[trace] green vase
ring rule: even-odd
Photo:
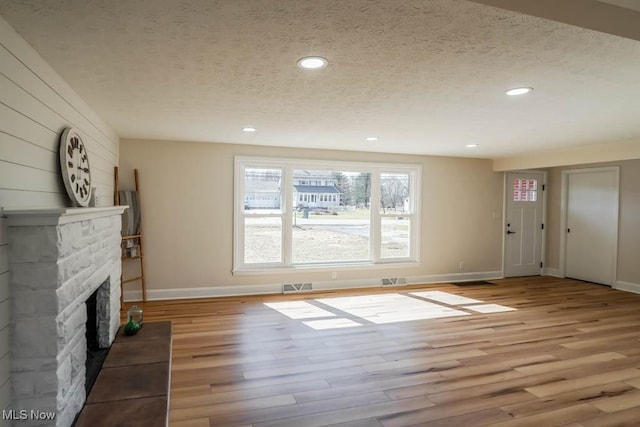
[[[132,319],[130,319],[126,324],[124,328],[124,331],[125,335],[130,335],[128,336],[134,335],[137,333],[140,328],[140,325]]]

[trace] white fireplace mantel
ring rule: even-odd
[[[73,222],[91,220],[114,215],[120,215],[129,207],[125,204],[120,206],[100,207],[72,208],[70,207],[47,207],[25,208],[4,208],[1,213],[7,217],[8,226],[27,226],[50,225],[61,225]]]

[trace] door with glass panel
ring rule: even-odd
[[[542,266],[543,204],[542,196],[544,173],[540,172],[531,172],[523,173],[511,172],[507,173],[506,194],[505,238],[504,277],[511,277],[540,275]]]

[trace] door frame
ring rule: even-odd
[[[613,264],[613,275],[610,284],[613,289],[616,285],[617,275],[617,256],[619,240],[620,204],[620,166],[610,166],[606,167],[582,168],[561,170],[561,194],[560,217],[560,245],[559,274],[562,279],[566,277],[567,226],[568,214],[568,194],[569,176],[572,174],[585,173],[614,172],[615,178],[615,183],[617,191],[615,197],[616,201],[615,205],[616,211],[616,244],[614,245]]]
[[[507,178],[509,173],[531,173],[542,174],[541,186],[543,184],[542,197],[542,222],[545,226],[542,231],[541,244],[541,261],[544,263],[540,270],[541,276],[547,268],[545,264],[546,250],[546,233],[548,228],[546,219],[547,217],[547,193],[546,189],[547,181],[547,170],[539,170],[527,169],[525,170],[512,170],[504,172],[503,181],[503,191],[502,234],[502,278],[506,277],[505,272],[507,253],[506,231],[507,225],[507,198],[511,193]]]

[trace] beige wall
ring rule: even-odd
[[[561,232],[560,228],[561,204],[561,172],[565,170],[589,167],[620,166],[620,198],[618,260],[617,280],[624,282],[640,285],[640,263],[637,258],[640,253],[640,189],[638,185],[640,181],[640,159],[615,162],[599,163],[577,166],[552,168],[548,170],[547,219],[548,228],[547,239],[546,264],[548,268],[558,269],[560,257],[560,240]]]
[[[140,174],[142,215],[145,234],[147,285],[153,299],[153,290],[285,283],[293,281],[331,281],[329,272],[311,272],[258,275],[232,275],[233,233],[233,178],[234,156],[243,155],[354,161],[417,163],[423,166],[421,263],[415,267],[405,268],[392,267],[385,271],[364,268],[356,271],[339,271],[337,281],[396,276],[419,276],[458,273],[458,261],[465,261],[465,272],[501,271],[501,249],[502,173],[493,173],[491,161],[453,158],[269,147],[243,145],[129,140],[121,140],[120,160],[122,188],[132,188],[133,168],[137,168]]]
[[[0,17],[0,207],[66,206],[68,201],[59,173],[58,147],[60,134],[64,128],[70,126],[78,128],[89,152],[93,184],[103,196],[99,201],[104,205],[112,204],[113,178],[113,166],[117,165],[119,144],[118,138],[34,50]],[[9,319],[10,303],[9,294],[8,249],[5,220],[0,211],[0,411],[10,406]],[[0,419],[0,426],[8,425],[9,421]]]
[[[525,153],[512,157],[498,158],[494,159],[493,168],[496,171],[502,171],[545,168],[571,166],[580,167],[585,164],[600,162],[630,160],[640,158],[640,139],[631,140],[565,148],[559,149]]]

